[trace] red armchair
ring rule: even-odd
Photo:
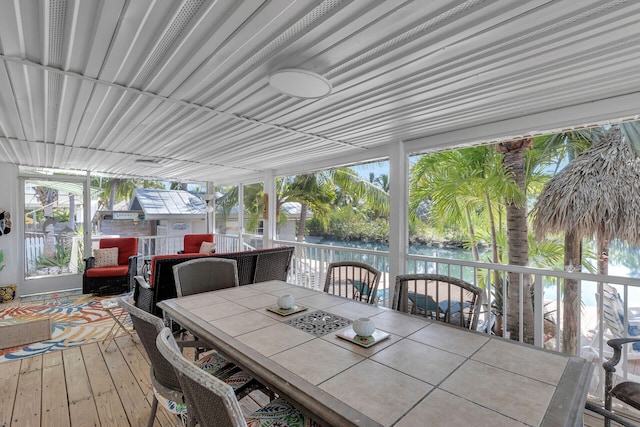
[[[200,251],[201,245],[203,242],[207,242],[214,243],[214,238],[213,234],[184,234],[184,250],[177,252],[186,254],[199,253]],[[215,252],[215,250],[212,251]]]
[[[115,294],[129,291],[132,287],[133,279],[137,272],[137,261],[138,243],[137,238],[107,238],[99,240],[99,249],[117,248],[117,258],[113,256],[115,251],[105,251],[94,253],[94,256],[85,259],[85,270],[83,276],[83,293],[86,294],[92,293],[97,294]],[[98,259],[97,263],[95,254],[101,259],[104,255],[104,260]]]

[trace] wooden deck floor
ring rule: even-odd
[[[0,363],[0,427],[68,427],[104,426],[131,427],[146,426],[151,407],[152,397],[149,375],[149,363],[144,349],[137,339],[133,340],[125,335],[115,339],[106,350],[102,343],[93,343],[69,349],[11,362]],[[268,397],[258,390],[241,400],[240,405],[247,414],[268,402]],[[159,406],[154,427],[180,426],[178,419]],[[598,415],[585,410],[584,427],[601,427],[604,420]],[[640,360],[632,360],[628,367],[630,373],[640,376]],[[1,304],[3,308],[32,304],[17,300]],[[615,427],[619,424],[611,423]]]
[[[128,336],[120,336],[106,350],[103,344],[93,343],[61,351],[0,364],[0,427],[44,426],[67,427],[146,426],[152,398],[149,376],[149,363],[142,345]],[[269,400],[263,393],[256,391],[241,401],[241,405],[248,414]],[[159,427],[179,426],[178,419],[159,406],[154,426]],[[588,427],[599,427],[603,425],[602,417],[585,411],[584,425]]]
[[[149,376],[149,363],[142,345],[127,336],[117,337],[107,350],[103,344],[94,343],[30,358],[0,364],[0,427],[12,427],[31,426],[56,427],[75,426],[79,427],[94,426],[101,427],[146,426],[151,407],[152,397]],[[244,410],[252,411],[269,400],[260,392],[254,392],[240,402]],[[159,406],[154,426],[166,427],[179,425],[177,418]]]

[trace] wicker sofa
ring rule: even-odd
[[[134,297],[136,306],[158,316],[162,316],[162,310],[156,307],[159,301],[177,297],[173,272],[173,266],[183,262],[205,256],[218,257],[236,260],[238,271],[239,284],[240,286],[268,280],[286,280],[287,275],[294,249],[293,247],[278,247],[280,248],[261,249],[250,251],[226,253],[216,253],[208,255],[198,254],[185,254],[163,255],[154,256],[151,261],[151,270],[148,283],[137,276],[135,283]]]

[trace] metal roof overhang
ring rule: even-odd
[[[507,0],[365,1],[217,1],[197,0],[148,2],[140,0],[81,1],[0,2],[0,151],[3,161],[28,166],[82,170],[122,177],[134,176],[180,181],[210,181],[222,184],[261,178],[268,172],[279,175],[387,157],[391,146],[403,140],[407,152],[436,150],[615,120],[637,118],[640,106],[640,2],[628,0],[535,0],[516,2]],[[299,68],[319,73],[333,84],[332,94],[320,99],[298,99],[283,95],[268,85],[268,75],[281,68]]]

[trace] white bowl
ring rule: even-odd
[[[290,309],[294,306],[295,300],[293,296],[288,294],[284,295],[283,295],[278,298],[277,303],[278,307],[282,309]]]
[[[359,318],[354,321],[352,325],[353,329],[357,335],[366,337],[370,336],[374,333],[375,329],[375,324],[371,319],[367,318]]]

